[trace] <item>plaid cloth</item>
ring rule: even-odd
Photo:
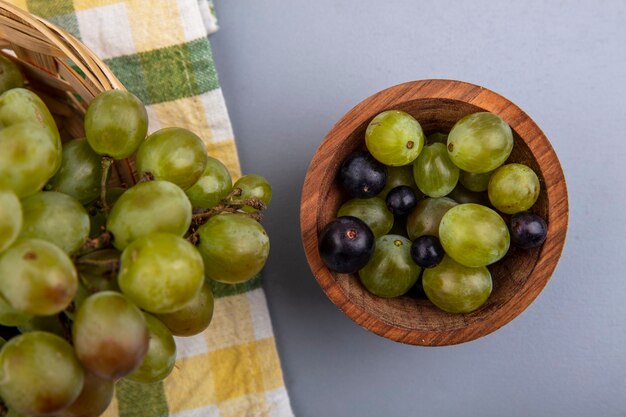
[[[15,4],[64,28],[80,39],[108,64],[124,85],[146,104],[150,120],[150,131],[170,126],[185,127],[197,133],[205,141],[209,153],[224,162],[235,178],[241,174],[233,134],[212,57],[207,35],[217,29],[211,1],[205,0],[9,0]],[[233,286],[214,284],[216,298],[214,318],[208,330],[202,334],[192,338],[177,338],[178,359],[173,373],[162,383],[144,385],[123,380],[118,383],[114,401],[104,416],[147,417],[270,416],[284,417],[293,416],[285,387],[265,297],[258,277],[245,284]]]

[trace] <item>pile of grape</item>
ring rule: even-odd
[[[366,128],[365,143],[367,150],[355,151],[344,160],[337,175],[341,187],[352,199],[343,203],[334,219],[324,228],[319,237],[319,252],[322,260],[330,270],[341,273],[358,273],[361,282],[368,291],[380,297],[397,297],[408,293],[418,296],[425,295],[435,306],[449,313],[467,313],[476,310],[486,302],[492,290],[492,278],[488,266],[500,260],[508,253],[510,242],[519,248],[528,249],[542,245],[547,235],[547,225],[540,216],[528,212],[539,197],[540,181],[532,169],[522,164],[506,162],[515,146],[510,126],[497,115],[486,112],[470,114],[458,121],[448,134],[434,133],[426,139],[419,121],[403,111],[390,110],[377,115]]]
[[[272,191],[266,180],[258,175],[245,175],[233,184],[227,168],[218,160],[208,156],[201,138],[182,128],[165,128],[147,136],[148,122],[145,106],[132,94],[118,90],[105,92],[92,101],[84,118],[85,137],[62,143],[54,118],[38,95],[26,88],[20,70],[9,60],[0,56],[0,326],[0,415],[89,417],[101,415],[111,401],[115,382],[122,378],[147,383],[163,380],[172,370],[177,356],[174,336],[191,336],[206,330],[213,316],[213,283],[237,284],[247,281],[263,268],[269,253],[269,238],[260,223],[261,211],[270,202]],[[111,187],[110,168],[114,161],[134,156],[139,180],[134,186]]]

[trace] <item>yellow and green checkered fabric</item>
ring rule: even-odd
[[[210,0],[8,0],[16,5],[61,26],[80,39],[107,63],[123,84],[147,105],[151,131],[170,126],[178,126],[190,129],[202,137],[209,153],[223,161],[235,178],[241,174],[233,134],[214,65],[207,34],[217,29]],[[284,417],[293,416],[285,387],[264,293],[260,287],[260,277],[238,286],[214,285],[216,300],[214,318],[208,330],[202,334],[192,338],[177,338],[178,358],[174,371],[164,382],[145,385],[124,381],[118,382],[115,398],[105,417],[213,417],[269,416]]]

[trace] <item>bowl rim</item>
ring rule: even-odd
[[[342,116],[330,130],[316,151],[307,171],[301,197],[300,221],[302,242],[311,271],[328,298],[351,319],[364,328],[380,336],[402,343],[425,346],[445,346],[471,341],[491,333],[508,323],[524,311],[540,293],[552,276],[564,247],[568,220],[568,204],[567,189],[563,172],[557,156],[548,139],[539,127],[523,110],[506,98],[484,87],[462,81],[442,79],[427,79],[406,82],[382,90],[363,100]],[[347,138],[356,129],[379,113],[406,102],[421,99],[445,99],[465,102],[499,115],[516,131],[523,127],[525,134],[522,138],[530,150],[543,175],[548,207],[548,236],[526,281],[508,301],[484,319],[470,324],[466,327],[440,331],[424,331],[393,326],[350,301],[333,274],[324,265],[318,252],[319,219],[322,205],[318,204],[322,191],[317,182],[326,175],[324,161],[337,145]]]

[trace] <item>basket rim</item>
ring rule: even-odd
[[[5,12],[3,15],[7,18],[18,18],[35,30],[43,35],[49,43],[55,46],[85,74],[85,81],[92,84],[95,89],[102,91],[114,89],[126,90],[123,85],[103,61],[89,48],[71,34],[58,26],[19,7],[4,0],[0,0],[0,10]]]

